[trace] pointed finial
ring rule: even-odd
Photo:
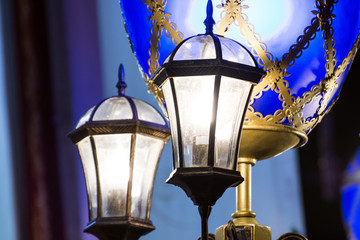
[[[206,33],[204,34],[208,34],[212,35],[213,33],[213,26],[215,23],[214,19],[213,18],[213,5],[211,0],[208,0],[207,5],[206,12],[207,16],[204,22],[204,23],[206,27]]]
[[[122,64],[120,64],[118,72],[118,82],[116,86],[118,89],[118,95],[120,96],[124,96],[125,94],[125,89],[127,86],[126,81],[125,83],[124,68]]]

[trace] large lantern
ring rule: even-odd
[[[205,21],[206,33],[191,37],[180,43],[154,75],[152,79],[163,91],[172,134],[174,162],[174,170],[167,182],[181,187],[192,200],[195,205],[199,205],[199,210],[205,225],[211,208],[228,187],[237,185],[243,180],[236,168],[241,129],[250,94],[253,87],[261,78],[264,72],[258,68],[256,62],[248,51],[240,44],[234,41],[212,33],[212,8],[211,1],[208,1],[208,16]],[[207,233],[206,226],[203,226],[203,240],[207,239]]]
[[[119,89],[119,96],[108,98],[89,110],[80,120],[74,131],[69,136],[77,146],[79,151],[84,171],[87,188],[89,208],[89,217],[90,221],[85,231],[103,239],[136,239],[154,229],[149,217],[151,204],[151,198],[156,170],[163,147],[170,137],[170,131],[164,119],[157,110],[150,105],[140,100],[133,98],[124,95],[125,82],[120,81],[118,85]],[[121,66],[119,76],[123,76],[123,71]]]

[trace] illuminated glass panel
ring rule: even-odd
[[[99,175],[101,202],[102,204],[101,209],[102,217],[125,216],[126,214],[128,183],[130,171],[130,161],[131,139],[131,134],[113,134],[111,135],[95,135],[94,137],[97,155],[97,162]]]
[[[81,156],[82,164],[86,181],[86,185],[87,189],[89,206],[90,210],[89,219],[92,220],[96,218],[97,216],[98,203],[97,198],[97,180],[95,163],[92,146],[91,147],[90,137],[86,137],[86,138],[82,140],[77,144],[80,156]]]
[[[149,203],[148,200],[152,198],[150,198],[158,161],[159,160],[164,143],[162,140],[149,137],[140,134],[136,134],[135,154],[134,159],[134,163],[132,185],[131,216],[136,217],[147,219],[147,211],[149,207]]]
[[[239,80],[234,78],[222,77],[221,82],[218,103],[215,137],[215,167],[232,169],[237,156],[237,149],[240,125],[242,122],[245,109],[250,91],[251,85],[249,82]],[[233,110],[237,108],[237,112]]]
[[[149,122],[153,122],[161,125],[165,125],[165,121],[158,111],[155,108],[148,104],[143,101],[132,98],[136,106],[138,117],[139,120],[147,121]]]
[[[246,65],[255,67],[256,65],[253,59],[247,50],[244,49],[244,48],[234,41],[226,38],[220,37],[219,36],[222,52],[222,58],[225,60],[238,63],[244,64]]]
[[[205,36],[200,36],[194,37],[188,40],[183,44],[180,47],[176,53],[174,57],[174,61],[180,60],[209,59],[214,59],[216,58],[216,54],[214,42],[211,36],[203,35]]]
[[[179,114],[179,122],[181,130],[182,145],[184,157],[184,167],[193,167],[208,166],[208,156],[209,134],[210,125],[212,117],[214,88],[215,76],[199,76],[195,77],[180,77],[174,78],[174,85],[176,90],[176,94]]]
[[[174,168],[176,168],[180,167],[180,162],[179,164],[180,159],[178,145],[178,132],[176,127],[178,123],[176,117],[171,117],[169,118],[171,129],[171,133],[173,149],[173,157],[176,159]],[[167,109],[169,117],[170,116],[176,116],[174,101],[174,98],[170,82],[173,80],[168,80],[163,86],[162,88],[166,102]]]
[[[101,104],[96,111],[93,118],[93,121],[110,120],[132,119],[133,118],[133,114],[132,110],[128,101],[125,97],[114,97],[106,100],[102,103]]]

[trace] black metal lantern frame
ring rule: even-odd
[[[169,80],[171,92],[171,97],[170,101],[173,105],[174,113],[175,116],[169,116],[172,130],[174,162],[174,170],[171,174],[167,182],[178,186],[184,190],[187,196],[191,198],[194,204],[199,206],[199,212],[202,219],[202,240],[208,239],[208,228],[207,223],[211,208],[228,187],[240,184],[244,180],[236,169],[236,165],[241,133],[241,129],[253,85],[257,83],[265,73],[256,66],[256,62],[248,51],[247,52],[251,58],[255,66],[250,66],[243,64],[229,61],[222,58],[222,51],[219,36],[212,34],[196,35],[194,38],[205,36],[211,37],[215,46],[216,58],[212,59],[208,59],[174,60],[175,55],[184,43],[192,38],[185,40],[178,46],[168,58],[166,63],[156,72],[152,78],[161,89]],[[197,78],[202,76],[211,76],[214,78],[213,95],[213,100],[208,104],[212,105],[211,120],[208,135],[208,142],[204,144],[203,150],[199,154],[207,154],[207,161],[206,166],[186,166],[185,161],[181,123],[181,116],[178,104],[177,93],[175,79],[183,77],[190,77]],[[229,157],[232,162],[230,169],[215,166],[215,155],[216,133],[219,97],[221,85],[224,78],[230,78],[237,81],[246,81],[250,85],[244,109],[234,109],[234,111],[241,111],[242,115],[238,126],[240,127],[235,134],[236,143],[230,146],[233,154]],[[169,100],[165,97],[165,101],[167,105]]]
[[[90,183],[87,181],[91,178],[87,175],[85,159],[82,158],[88,193],[89,211],[90,221],[84,231],[92,234],[103,240],[126,239],[137,239],[141,236],[155,229],[150,219],[151,196],[152,194],[153,184],[150,186],[149,195],[146,200],[146,209],[141,210],[141,217],[132,215],[132,195],[133,185],[138,184],[134,178],[134,171],[135,159],[138,137],[140,135],[154,139],[158,139],[163,145],[170,139],[170,130],[165,121],[158,111],[154,109],[163,121],[163,125],[153,122],[142,120],[138,115],[138,110],[134,101],[141,101],[124,95],[125,85],[119,87],[119,96],[108,98],[104,100],[89,111],[80,121],[77,128],[72,132],[69,135],[74,144],[78,145],[85,139],[90,142],[91,153],[87,153],[93,162],[95,172],[92,177],[96,178],[96,189],[93,198],[91,195]],[[108,214],[103,211],[103,193],[102,184],[100,174],[107,174],[105,173],[100,173],[99,164],[103,159],[99,158],[97,146],[97,136],[126,136],[129,140],[129,156],[125,157],[129,160],[128,178],[124,184],[127,185],[126,192],[126,196],[117,196],[106,204],[112,204],[114,209],[118,207],[119,197],[124,201],[125,207],[124,214]],[[105,120],[93,119],[100,106],[110,100],[118,101],[120,99],[129,103],[132,114],[132,118],[128,119]],[[161,149],[156,160],[152,183],[154,182],[155,175],[162,148]],[[119,171],[117,175],[122,174]],[[95,194],[97,200],[94,199]],[[96,203],[91,202],[96,200]]]
[[[162,87],[166,80],[170,81],[177,119],[176,123],[179,154],[178,152],[180,166],[176,167],[174,162],[174,170],[167,182],[180,186],[193,201],[195,205],[214,205],[217,200],[229,186],[235,186],[244,180],[236,170],[236,160],[234,160],[231,169],[218,168],[214,166],[215,136],[216,120],[219,94],[222,77],[227,77],[244,80],[256,84],[264,74],[264,71],[255,66],[255,67],[222,59],[222,50],[219,38],[216,34],[200,34],[189,38],[180,43],[168,58],[166,63],[156,72],[152,78],[159,87]],[[196,167],[192,168],[184,167],[184,156],[182,143],[181,128],[179,118],[179,112],[177,104],[176,93],[174,82],[174,77],[188,77],[190,76],[215,76],[212,119],[209,134],[207,167]],[[199,36],[210,36],[214,42],[216,58],[212,59],[180,60],[182,61],[173,60],[176,53],[181,46],[190,39]],[[236,152],[238,152],[241,133],[239,132],[237,137]],[[245,49],[256,65],[256,62],[252,55]],[[202,191],[195,190],[191,191],[194,188]],[[203,189],[209,188],[207,191]],[[196,185],[189,187],[189,185]],[[218,191],[213,190],[218,189]]]
[[[128,133],[132,134],[139,133],[161,139],[170,139],[169,128],[165,125],[161,125],[146,121],[139,120],[135,114],[132,119],[120,120],[94,121],[93,120],[94,114],[99,106],[104,102],[110,98],[104,100],[95,107],[90,117],[88,122],[83,125],[79,128],[70,133],[69,136],[73,142],[75,144],[83,139],[88,136],[96,135],[109,134],[119,134]],[[121,96],[126,98],[129,102],[132,109],[134,113],[136,113],[136,108],[134,103],[131,97]]]
[[[204,22],[206,27],[206,33],[191,37],[180,43],[168,57],[163,64],[152,77],[153,81],[163,90],[172,132],[173,146],[174,169],[167,182],[182,188],[195,205],[199,205],[199,211],[202,221],[202,240],[208,240],[208,228],[207,223],[211,208],[228,187],[240,184],[244,180],[236,168],[242,125],[250,96],[254,84],[258,83],[264,74],[249,51],[240,44],[232,40],[213,34],[213,27],[215,23],[212,17],[213,8],[211,0],[209,0],[207,6],[207,17]],[[190,123],[193,118],[197,118],[198,113],[191,116],[191,112],[201,111],[201,107],[205,109],[204,116],[199,117],[205,122],[202,126]],[[232,99],[238,100],[228,118],[220,116],[229,112]],[[227,136],[223,139],[217,138],[217,133],[223,131]],[[202,95],[203,99],[196,103],[197,95]],[[231,126],[229,131],[225,130],[227,124]],[[195,111],[192,107],[191,103],[196,107]],[[216,156],[216,152],[222,152]],[[222,52],[227,51],[226,55]]]

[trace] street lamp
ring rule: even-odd
[[[153,185],[158,162],[164,145],[169,139],[170,131],[164,119],[157,110],[150,105],[140,100],[125,96],[124,70],[121,64],[119,70],[118,96],[108,98],[89,110],[80,120],[74,131],[68,135],[77,146],[80,154],[86,181],[89,207],[89,217],[90,221],[84,231],[92,234],[104,240],[117,239],[137,239],[155,228],[149,218]]]
[[[163,92],[171,128],[174,160],[173,165],[174,170],[167,182],[181,187],[192,200],[194,204],[199,206],[199,210],[202,220],[202,239],[208,239],[207,221],[211,208],[228,187],[237,185],[244,180],[236,169],[236,162],[239,148],[241,129],[250,94],[254,84],[258,83],[264,74],[250,53],[239,43],[227,38],[213,34],[212,4],[209,0],[207,6],[207,17],[205,21],[206,33],[191,37],[178,44],[176,48],[167,58],[162,66],[153,76],[151,80],[160,87]]]

